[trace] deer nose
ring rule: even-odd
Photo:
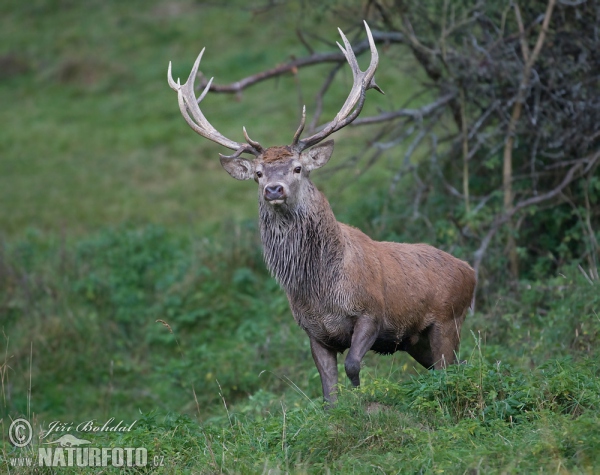
[[[265,186],[264,192],[264,196],[267,201],[279,200],[285,197],[284,188],[281,184],[276,184],[272,185]]]

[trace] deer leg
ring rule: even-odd
[[[348,377],[355,387],[360,385],[360,380],[359,376],[361,360],[377,339],[378,333],[378,327],[376,322],[370,318],[362,316],[358,319],[354,327],[352,336],[351,345],[345,360],[345,370]]]
[[[419,335],[414,344],[409,344],[406,349],[410,356],[414,358],[417,362],[427,369],[429,369],[434,366],[435,361],[431,347],[430,340],[430,335],[431,328],[429,327]]]
[[[336,401],[336,397],[335,386],[338,381],[337,358],[337,352],[324,346],[315,339],[310,336],[310,345],[312,355],[321,378],[323,394],[323,398],[328,405]]]
[[[456,362],[456,353],[459,349],[460,337],[460,328],[462,325],[462,319],[452,319],[448,321],[434,324],[430,332],[430,345],[432,350],[433,360],[433,365],[434,369],[443,369]]]

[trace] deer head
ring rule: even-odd
[[[293,206],[300,201],[305,190],[310,187],[309,172],[326,164],[330,158],[333,151],[333,140],[321,142],[330,135],[352,122],[360,113],[364,104],[366,91],[372,88],[384,93],[375,83],[374,76],[378,63],[378,55],[370,29],[364,22],[371,51],[371,61],[366,71],[361,71],[351,46],[343,32],[339,30],[344,46],[338,44],[353,71],[353,86],[343,106],[334,119],[316,133],[304,139],[300,138],[304,128],[307,110],[303,108],[301,122],[289,146],[275,146],[264,149],[260,144],[249,137],[244,126],[243,131],[246,143],[238,143],[223,136],[210,124],[201,111],[199,105],[209,91],[213,78],[208,83],[200,97],[196,98],[194,91],[194,83],[204,50],[199,55],[185,84],[173,80],[169,63],[168,78],[169,86],[178,93],[179,106],[183,116],[192,129],[204,137],[236,152],[231,155],[220,155],[221,164],[230,175],[239,180],[255,179],[259,186],[259,199],[273,206]],[[254,155],[251,159],[243,158],[243,154]]]

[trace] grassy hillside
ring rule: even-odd
[[[301,2],[288,2],[271,9],[249,10],[247,2],[151,1],[107,2],[66,0],[18,2],[10,0],[0,4],[0,247],[0,472],[40,473],[40,469],[12,466],[33,450],[14,448],[7,437],[11,420],[27,417],[38,433],[53,421],[71,422],[116,420],[137,421],[131,433],[81,435],[100,447],[144,447],[165,465],[143,473],[595,473],[600,467],[598,358],[595,350],[600,330],[600,288],[573,264],[539,280],[518,283],[518,289],[499,289],[464,323],[461,356],[468,364],[429,374],[404,355],[365,358],[363,386],[354,392],[341,377],[340,405],[328,413],[321,409],[319,379],[305,334],[293,322],[284,294],[264,268],[256,228],[255,183],[238,183],[221,170],[216,155],[224,150],[194,134],[180,117],[175,94],[166,84],[167,64],[173,60],[174,75],[185,78],[199,50],[207,46],[201,69],[224,84],[306,53],[294,30],[305,25],[333,43],[339,19],[304,11]],[[265,145],[288,143],[296,128],[301,104],[305,101],[310,115],[314,95],[329,69],[315,68],[249,88],[241,97],[210,94],[203,104],[208,119],[226,136],[242,141],[242,126]],[[355,169],[314,175],[339,217],[369,230],[378,212],[377,192],[386,190],[391,176],[385,162],[356,179]],[[397,72],[398,59],[382,48],[380,85],[389,95],[370,94],[365,114],[404,101],[415,85]],[[337,135],[335,158],[350,155],[369,134],[369,129],[350,128]],[[334,82],[323,117],[331,117],[344,99],[351,76],[348,71]],[[413,239],[434,241],[436,237],[425,233]],[[93,469],[73,468],[72,473],[91,473]],[[315,47],[327,52],[330,48],[315,41]],[[33,449],[45,445],[35,438]]]
[[[594,473],[598,466],[598,412],[600,408],[599,361],[594,347],[600,331],[598,283],[589,283],[577,269],[564,269],[565,274],[546,281],[525,283],[520,301],[499,298],[495,307],[470,316],[465,323],[460,357],[469,363],[445,371],[428,374],[403,353],[389,358],[371,355],[365,360],[362,389],[353,392],[343,378],[339,407],[327,413],[321,409],[319,377],[311,360],[307,339],[291,319],[284,296],[263,268],[252,229],[233,224],[220,244],[170,233],[158,227],[114,229],[80,239],[69,247],[36,233],[5,248],[2,285],[3,331],[3,464],[24,453],[7,442],[9,419],[25,414],[38,427],[47,428],[51,421],[120,420],[139,422],[131,434],[94,434],[95,445],[146,447],[152,456],[165,457],[164,473],[255,473],[268,469],[306,473],[351,469],[358,473],[385,472],[511,473],[522,472]]]
[[[6,204],[0,217],[0,229],[11,237],[30,227],[70,235],[118,223],[154,223],[209,231],[227,215],[235,219],[255,217],[254,184],[232,182],[218,162],[220,147],[196,135],[184,122],[177,107],[176,95],[166,83],[168,61],[173,61],[173,75],[185,80],[199,51],[207,47],[201,69],[221,83],[229,83],[307,52],[294,33],[303,11],[278,8],[261,13],[244,8],[245,2],[229,2],[222,6],[200,2],[97,2],[41,1],[24,4],[8,1],[1,6],[0,56],[4,63],[0,87],[1,119],[0,202]],[[241,96],[211,94],[202,104],[208,118],[224,135],[243,142],[242,126],[246,125],[252,137],[267,145],[289,143],[297,125],[303,101],[311,114],[313,96],[329,69],[315,68],[252,87]],[[344,99],[351,76],[349,69],[336,84],[325,106],[330,118]],[[386,104],[385,99],[374,94],[368,107],[371,111]],[[322,33],[331,42],[338,39],[335,23]],[[343,157],[355,141],[343,139],[337,154]],[[331,47],[320,44],[314,46],[330,52]],[[382,67],[382,88],[388,84]]]

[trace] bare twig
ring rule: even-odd
[[[309,53],[311,55],[315,53],[314,50],[304,37],[302,30],[298,29],[296,31],[297,36],[301,42],[305,47]]]
[[[402,117],[409,117],[419,120],[431,114],[441,107],[445,105],[457,95],[454,93],[450,93],[443,96],[437,100],[418,109],[408,109],[404,108],[389,112],[384,113],[374,116],[359,118],[354,121],[352,125],[362,125],[379,123],[383,122],[387,122],[394,119]]]
[[[521,48],[524,62],[528,62],[530,53],[525,34],[525,30],[522,19],[520,9],[518,4],[515,0],[513,6],[514,4],[515,15],[519,29]]]

